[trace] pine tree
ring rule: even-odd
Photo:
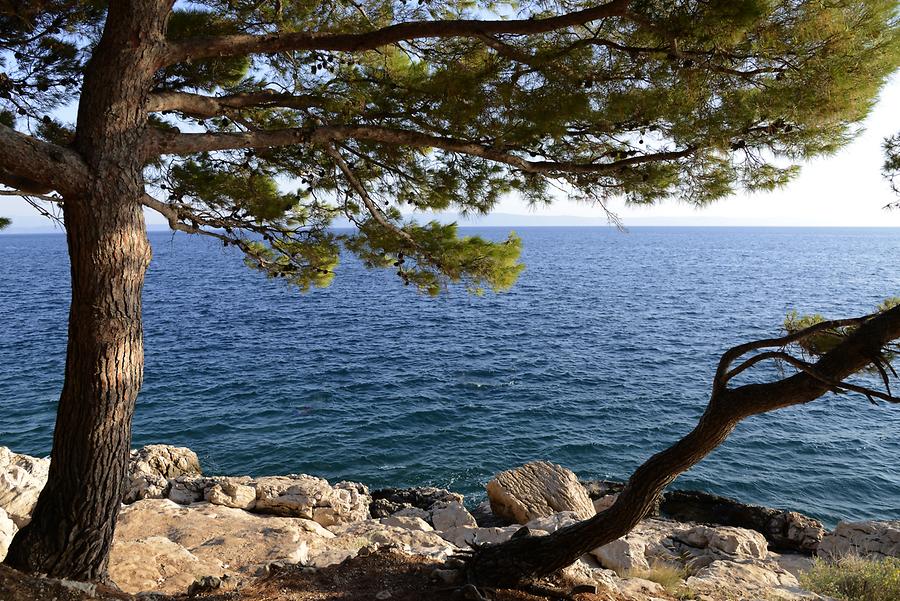
[[[362,0],[350,3],[264,0],[198,0],[177,8],[172,0],[44,0],[0,2],[0,182],[13,192],[62,206],[72,269],[69,345],[48,481],[29,525],[17,534],[6,559],[9,564],[63,578],[103,579],[131,441],[131,420],[143,373],[141,291],[150,256],[143,215],[145,206],[164,215],[172,229],[215,238],[242,251],[248,266],[305,289],[330,283],[343,248],[374,268],[394,269],[403,282],[432,295],[456,281],[475,291],[508,289],[521,271],[518,237],[499,242],[458,235],[455,226],[406,222],[403,210],[423,209],[486,213],[506,194],[518,194],[533,203],[550,202],[558,192],[603,206],[613,196],[644,205],[675,197],[699,207],[739,190],[768,190],[788,182],[806,158],[834,152],[852,137],[886,78],[900,62],[896,4],[893,0],[689,0],[670,3],[656,0],[477,2],[470,0]],[[357,226],[353,234],[340,234],[328,227],[340,215]],[[56,111],[78,98],[77,118],[67,124]]]

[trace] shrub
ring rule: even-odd
[[[816,559],[810,571],[800,576],[800,582],[806,588],[817,593],[834,597],[844,601],[897,601],[900,597],[900,558],[886,558],[877,560],[852,555],[833,561]]]

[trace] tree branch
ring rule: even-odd
[[[509,165],[521,171],[531,173],[602,173],[649,162],[675,160],[689,155],[696,151],[695,147],[690,146],[680,150],[645,154],[603,163],[586,163],[551,161],[530,161],[514,154],[480,143],[447,137],[440,137],[408,130],[393,129],[377,126],[325,126],[306,129],[290,129],[233,133],[182,133],[154,132],[148,150],[148,155],[171,154],[182,155],[208,151],[247,148],[263,148],[297,144],[320,143],[325,144],[338,141],[353,140],[419,148],[435,148],[447,151],[474,156]]]
[[[150,95],[148,106],[148,112],[176,111],[197,118],[208,118],[224,115],[235,110],[246,108],[265,108],[276,107],[300,109],[318,106],[318,98],[313,96],[301,96],[279,93],[272,90],[266,90],[255,93],[238,94],[216,97],[190,93],[178,92],[158,92]]]
[[[589,519],[558,530],[549,536],[513,538],[503,544],[478,547],[466,561],[466,577],[470,583],[489,586],[509,586],[530,578],[548,575],[570,564],[583,554],[627,534],[648,513],[659,494],[681,473],[696,464],[722,443],[741,420],[751,415],[809,402],[835,387],[871,395],[873,391],[844,382],[845,378],[867,367],[884,347],[900,337],[900,306],[880,313],[856,319],[831,322],[859,326],[845,337],[837,346],[811,365],[802,362],[800,373],[773,382],[745,385],[735,389],[714,388],[706,410],[693,430],[675,444],[651,457],[635,471],[611,507]],[[783,345],[783,340],[795,336],[787,336],[773,341],[760,341],[734,348],[760,348]],[[731,362],[724,357],[720,364],[727,365]]]
[[[165,64],[174,64],[188,60],[298,50],[315,50],[356,52],[374,49],[395,43],[420,39],[439,39],[503,34],[518,35],[528,35],[544,33],[584,24],[608,17],[625,15],[630,0],[613,0],[602,5],[553,17],[511,20],[449,20],[408,22],[400,23],[363,33],[316,33],[304,32],[262,35],[233,35],[210,38],[201,38],[180,42],[171,42],[165,60]]]
[[[39,140],[0,124],[0,183],[29,195],[46,194],[54,190],[64,195],[77,194],[87,188],[91,182],[88,168],[77,153],[67,148]]]

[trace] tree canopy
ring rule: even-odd
[[[547,203],[560,193],[602,204],[615,195],[642,205],[673,197],[700,206],[739,190],[768,190],[791,180],[803,159],[834,151],[851,138],[885,78],[899,63],[896,5],[890,0],[815,2],[752,0],[699,2],[615,1],[600,5],[577,2],[366,1],[359,3],[204,1],[176,4],[168,19],[164,57],[153,79],[148,105],[146,205],[164,214],[174,228],[209,234],[243,250],[250,266],[307,288],[331,282],[342,246],[361,256],[368,266],[394,268],[404,281],[435,294],[446,281],[465,281],[474,289],[508,289],[520,271],[517,237],[496,244],[474,236],[459,240],[454,226],[417,225],[403,219],[414,209],[485,214],[506,194],[518,193],[532,203]],[[56,119],[54,111],[79,95],[84,67],[101,35],[106,13],[102,2],[47,0],[0,8],[0,102],[3,124],[63,146],[73,140],[73,124]],[[353,234],[338,234],[327,227],[340,216],[357,227]]]
[[[896,0],[609,0],[601,4],[579,0],[356,0],[345,2],[258,0],[0,0],[0,185],[0,195],[58,204],[65,222],[72,280],[65,382],[60,396],[49,477],[29,524],[17,533],[5,561],[17,567],[67,578],[104,579],[131,439],[131,420],[143,376],[142,288],[151,253],[142,212],[146,207],[162,214],[174,230],[209,236],[242,251],[249,266],[305,289],[330,283],[343,249],[374,267],[395,269],[402,281],[432,295],[456,281],[475,291],[508,289],[522,269],[518,237],[497,241],[460,236],[455,225],[415,222],[411,210],[487,213],[508,193],[540,205],[562,194],[604,206],[613,197],[644,205],[675,197],[699,207],[739,190],[768,190],[789,182],[806,158],[834,152],[853,137],[888,75],[900,65],[900,34]],[[730,371],[718,376],[709,415],[675,452],[682,468],[700,459],[692,441],[709,451],[743,415],[813,399],[872,361],[868,352],[899,336],[900,310],[855,320],[844,341],[814,364],[791,364],[802,372],[774,385],[765,400],[726,386]],[[634,522],[674,472],[668,468],[635,483],[605,518],[542,543],[572,549],[602,540]],[[521,554],[504,547],[479,556],[486,575],[494,557],[512,567],[504,577],[522,577],[534,541],[515,540]],[[340,217],[355,226],[349,233],[331,228]]]

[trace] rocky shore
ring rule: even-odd
[[[609,482],[580,482],[570,470],[548,462],[535,462],[497,475],[487,486],[487,501],[469,508],[461,494],[435,488],[369,490],[363,483],[334,482],[307,475],[257,477],[204,476],[197,455],[189,449],[155,444],[133,451],[129,468],[130,484],[124,497],[110,563],[110,578],[125,592],[182,593],[199,581],[229,587],[288,565],[316,570],[386,547],[411,555],[442,561],[470,545],[501,542],[518,533],[538,537],[610,507],[622,485]],[[699,492],[672,491],[662,497],[658,511],[625,536],[584,556],[563,575],[571,584],[633,600],[672,599],[674,591],[651,579],[661,566],[676,575],[677,588],[700,600],[749,599],[822,599],[801,588],[796,575],[808,567],[812,555],[837,556],[852,552],[880,556],[900,556],[900,522],[841,523],[830,533],[818,521],[795,512],[758,507]],[[16,531],[28,523],[32,509],[46,480],[49,460],[18,454],[0,446],[0,560]]]

